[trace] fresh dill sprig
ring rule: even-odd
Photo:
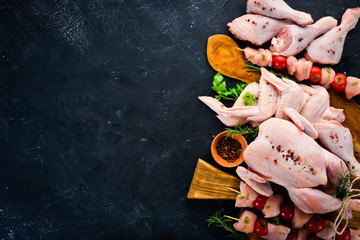
[[[259,128],[257,127],[255,128],[251,127],[248,125],[247,124],[242,126],[240,124],[236,124],[235,128],[234,129],[230,128],[226,128],[227,132],[228,130],[227,136],[229,136],[233,134],[240,134],[244,136],[248,141],[252,140],[256,138],[259,132]]]
[[[338,186],[335,192],[335,196],[338,198],[343,198],[347,196],[351,191],[349,191],[351,174],[355,172],[356,171],[349,172],[348,168],[346,171],[344,170],[342,162],[341,161],[342,174],[340,173],[333,173],[333,175],[338,176]]]
[[[266,68],[268,71],[272,73],[276,76],[282,78],[284,78],[292,80],[296,82],[298,82],[298,80],[296,78],[285,73],[280,73],[268,68]],[[243,67],[243,69],[248,68],[247,71],[250,72],[261,72],[261,67],[257,66],[253,64],[249,61],[247,61],[244,63],[245,67]]]
[[[223,216],[221,216],[221,212],[225,209],[222,209],[218,211],[213,215],[211,216],[206,220],[208,222],[208,226],[212,225],[210,224],[215,224],[215,226],[225,229],[224,230],[224,231],[231,233],[227,236],[236,240],[247,240],[249,239],[245,233],[239,232],[233,229],[231,224],[232,220]]]

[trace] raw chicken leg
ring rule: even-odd
[[[309,24],[313,22],[311,15],[307,13],[298,11],[293,9],[286,4],[283,0],[247,0],[247,13],[251,13],[258,14],[270,17],[277,19],[288,19],[293,21],[297,23],[298,25],[303,26]]]
[[[336,64],[340,61],[342,54],[345,40],[347,33],[355,27],[357,23],[360,16],[360,8],[347,9],[342,18],[341,24],[339,26],[335,27],[322,36],[314,40],[309,46],[306,51],[305,56],[308,60],[322,64]]]
[[[282,27],[283,27],[290,23],[288,21],[280,20],[275,19],[259,15],[251,14],[247,14],[235,19],[230,23],[228,23],[229,31],[235,35],[235,37],[241,40],[249,41],[254,44],[260,46],[278,34]]]
[[[304,50],[308,45],[311,42],[317,37],[325,33],[337,25],[337,20],[332,17],[323,17],[314,24],[303,27],[296,25],[288,25],[281,29],[276,38],[272,38],[272,44],[270,50],[278,53],[285,56],[294,56]]]
[[[354,171],[352,175],[360,177],[360,163],[356,159],[354,155],[353,145],[353,141],[350,130],[342,125],[338,121],[332,120],[330,121],[326,120],[320,119],[313,125],[318,132],[319,136],[319,140],[333,153],[339,157],[344,160],[350,170],[350,171]]]

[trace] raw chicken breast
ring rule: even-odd
[[[298,208],[296,207],[294,207],[294,215],[292,219],[291,220],[291,225],[295,228],[302,228],[305,224],[313,215],[314,214],[309,214],[305,213]]]
[[[253,201],[257,198],[259,194],[249,187],[249,185],[244,182],[241,181],[240,184],[240,193],[237,197],[235,203],[235,207],[240,207],[238,208],[247,207],[253,208]]]
[[[334,232],[333,225],[335,225],[331,222],[327,220],[323,220],[325,221],[325,225],[323,229],[318,233],[317,232],[316,236],[322,239],[333,239],[335,235],[335,230]]]
[[[268,224],[268,234],[262,237],[262,238],[270,240],[285,240],[290,231],[290,228],[286,227],[282,225],[276,225],[269,223]]]
[[[310,232],[306,229],[299,229],[298,231],[297,240],[306,240],[307,238],[310,234]]]
[[[257,219],[257,215],[251,212],[252,211],[245,210],[241,215],[238,222],[234,223],[233,226],[236,230],[241,232],[248,233],[252,233],[254,230],[255,223]]]
[[[297,23],[298,25],[303,26],[309,24],[313,22],[311,15],[307,13],[298,11],[293,9],[286,4],[283,0],[247,0],[247,13],[253,13],[262,15],[267,16],[278,19],[288,19],[293,21]]]
[[[280,212],[280,207],[283,202],[283,198],[281,195],[277,194],[269,197],[268,198],[262,211],[264,213],[264,217],[267,218],[276,217]]]
[[[245,57],[246,57],[248,61],[249,61],[255,65],[258,65],[262,67],[266,67],[267,66],[271,63],[272,59],[272,54],[270,50],[260,48],[259,50],[248,47],[247,46],[244,50]]]
[[[279,20],[259,15],[251,14],[247,14],[235,19],[230,23],[228,23],[229,31],[235,35],[235,37],[241,40],[249,41],[254,44],[260,46],[271,39],[272,37],[276,36],[282,27],[286,26],[289,22],[283,20]]]
[[[306,58],[302,58],[297,61],[296,66],[295,78],[300,81],[304,80],[309,79],[310,75],[310,72],[313,64],[312,62],[305,59]]]
[[[317,37],[325,33],[337,25],[337,20],[332,17],[323,17],[314,24],[303,27],[294,24],[292,25],[288,25],[281,29],[276,38],[272,38],[270,50],[278,53],[285,56],[294,56],[301,52]]]
[[[358,78],[349,76],[348,78],[347,76],[347,84],[345,88],[345,94],[347,99],[350,99],[355,96],[359,94],[360,94],[360,82],[359,84],[360,79]]]
[[[290,75],[294,75],[294,74],[296,71],[296,67],[297,59],[293,56],[289,56],[287,59],[287,70]]]
[[[354,8],[352,9],[347,9],[342,18],[341,24],[339,26],[335,27],[320,37],[314,40],[307,48],[305,55],[305,57],[313,62],[324,64],[331,64],[335,65],[340,61],[342,54],[345,40],[347,33],[355,27],[357,23],[360,16],[360,8]]]
[[[335,76],[335,72],[332,68],[328,67],[324,67],[326,68],[322,68],[322,75],[321,79],[319,83],[320,85],[327,89],[331,86],[330,85],[333,81]]]
[[[360,240],[360,230],[358,230],[350,229],[351,235],[351,240]]]

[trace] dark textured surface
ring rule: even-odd
[[[224,129],[208,108],[197,100],[198,95],[212,95],[211,84],[214,72],[207,62],[205,52],[207,37],[218,33],[230,35],[225,24],[245,12],[245,2],[237,0],[201,1],[197,0],[179,1],[118,1],[84,0],[72,1],[8,0],[0,0],[0,199],[0,239],[222,239],[225,235],[221,230],[207,227],[205,219],[219,209],[226,208],[227,213],[234,216],[239,214],[232,201],[212,201],[188,200],[186,196],[198,157],[215,164],[210,155],[210,143],[213,135]],[[339,20],[347,7],[356,7],[357,0],[328,0],[326,4],[307,0],[302,1],[288,0],[293,8],[310,12],[315,20],[328,14]],[[348,34],[342,61],[334,70],[355,76],[360,76],[359,60],[360,52],[359,48],[360,26]],[[230,87],[236,82],[227,78]]]

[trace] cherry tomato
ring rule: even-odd
[[[319,240],[321,239],[313,235],[311,235],[305,240]]]
[[[254,209],[255,208],[261,210],[264,208],[267,198],[268,197],[262,196],[264,195],[259,195],[253,202]]]
[[[350,240],[351,238],[351,233],[349,229],[347,228],[346,228],[342,235],[336,235],[336,240]],[[340,233],[344,227],[345,226],[339,226],[339,228],[337,229]]]
[[[288,204],[283,204],[282,206],[281,204],[280,211],[280,218],[281,218],[285,220],[291,220],[293,218],[294,214],[294,207]]]
[[[294,228],[293,227],[287,236],[286,240],[297,240],[298,230]]]
[[[325,221],[318,215],[313,215],[308,221],[305,225],[307,230],[312,233],[317,233],[321,231],[324,227],[325,225]]]
[[[317,67],[318,66],[313,66],[311,69],[310,73],[310,77],[309,80],[314,83],[316,83],[320,81],[321,80],[322,72],[321,68]]]
[[[344,91],[347,83],[347,78],[344,74],[340,73],[336,74],[332,83],[331,84],[332,89],[339,92],[342,91]]]
[[[254,233],[258,235],[259,236],[266,236],[264,235],[268,234],[268,221],[264,219],[258,219],[255,224],[254,231]]]
[[[285,56],[279,55],[274,55],[272,58],[272,67],[276,70],[284,70],[287,66],[287,58]]]

